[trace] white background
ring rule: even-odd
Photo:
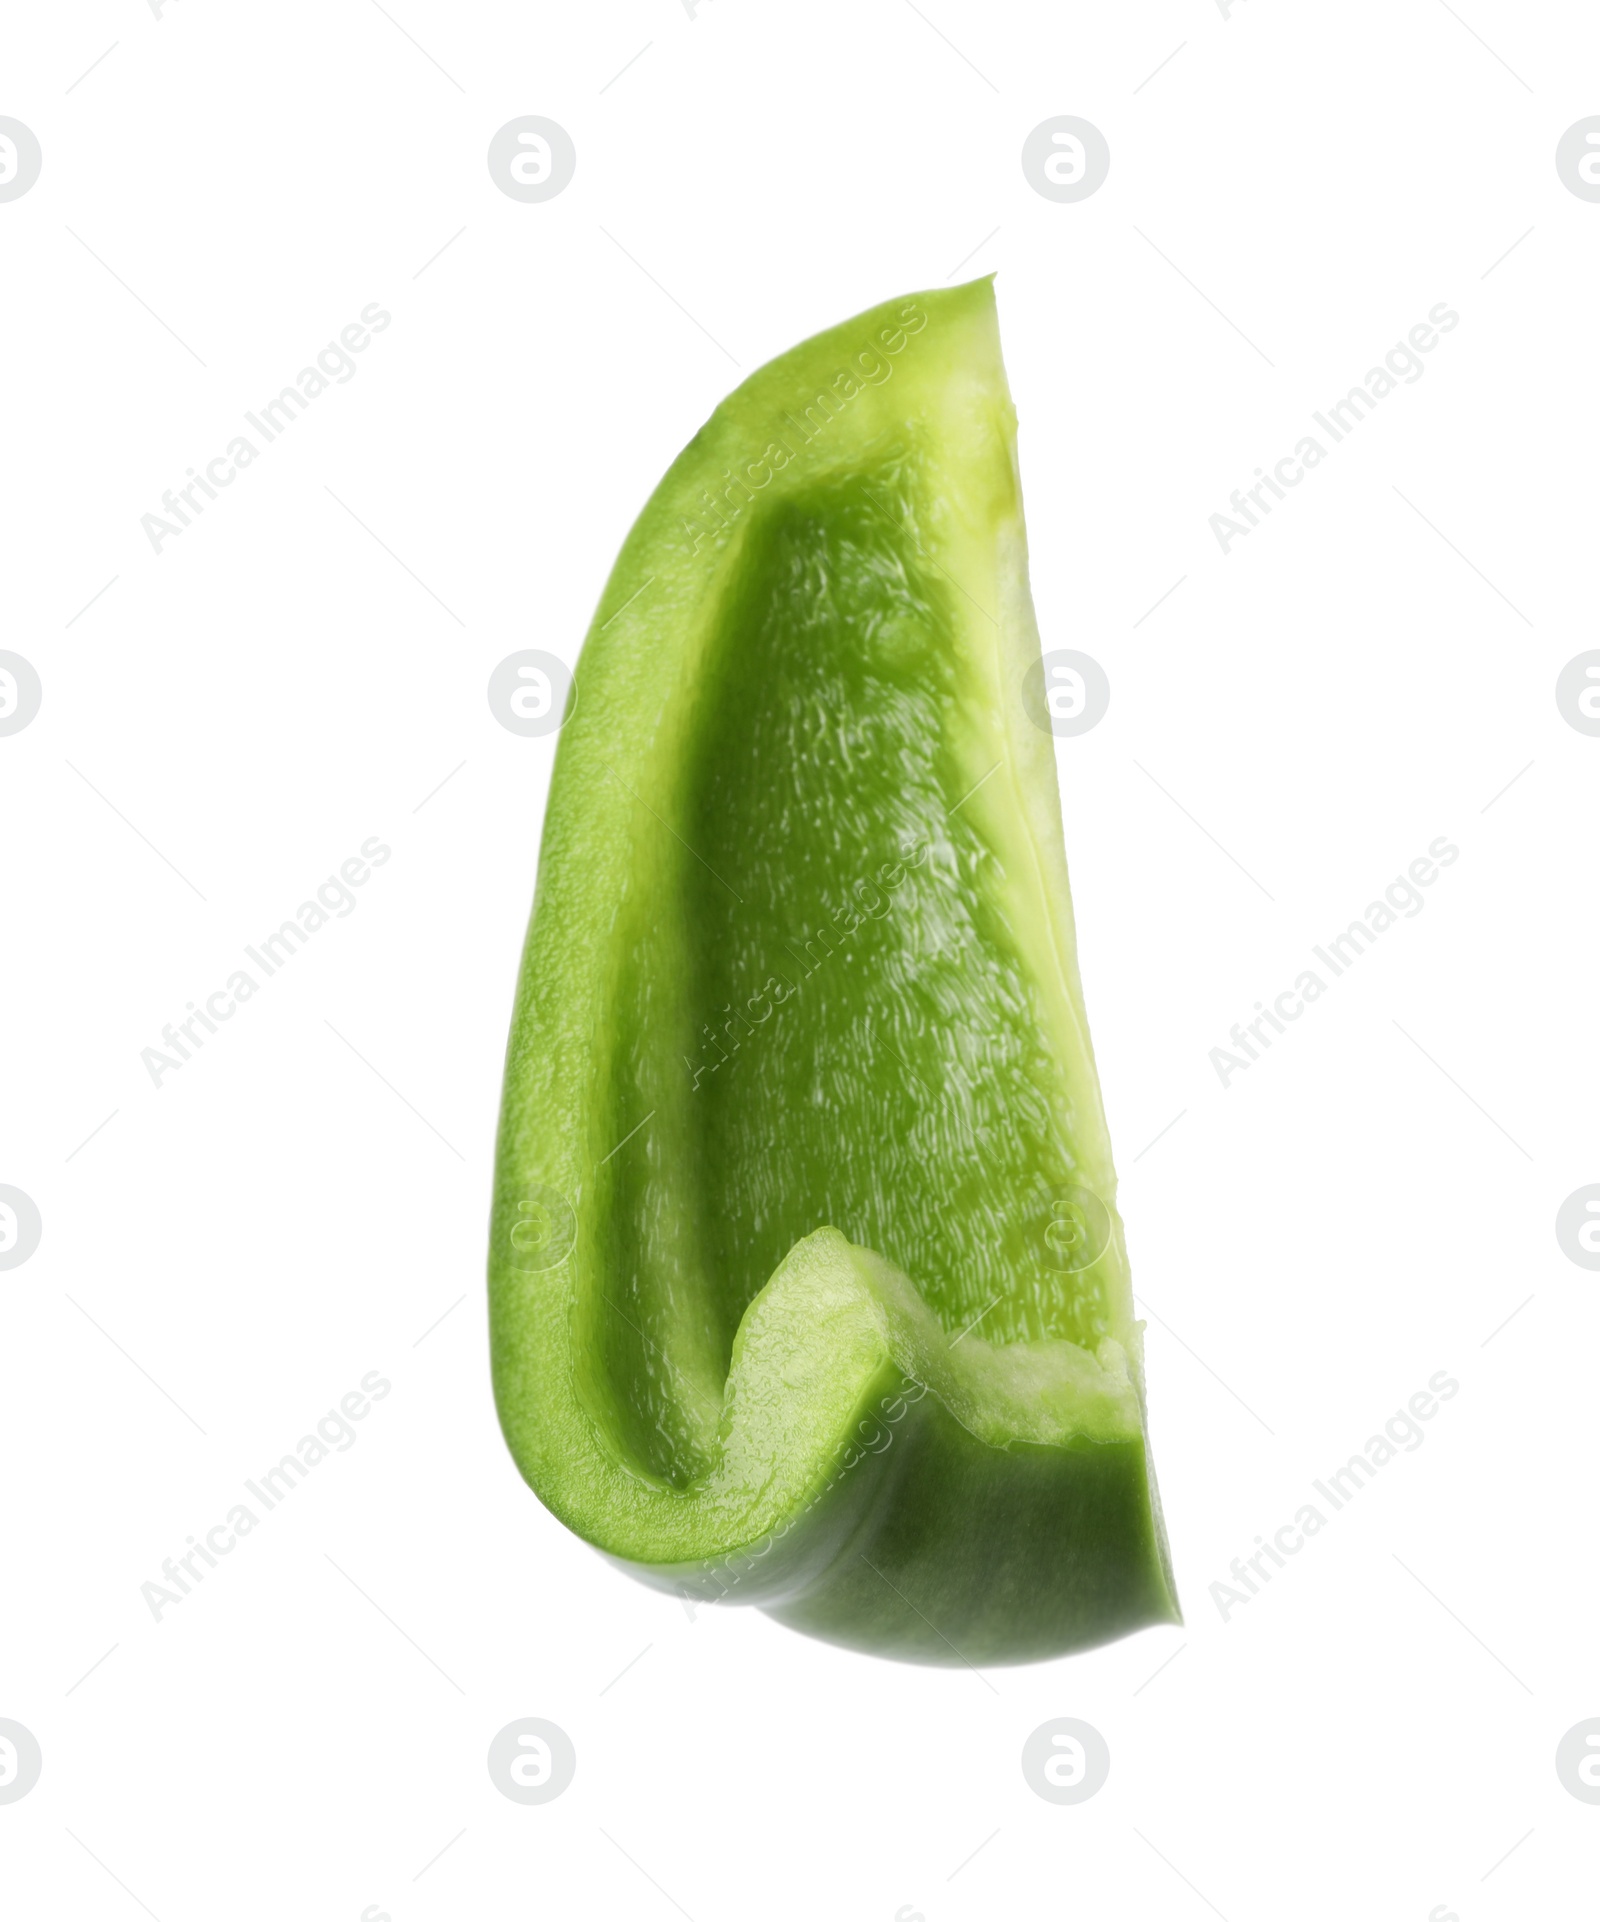
[[[1600,1708],[1592,1381],[1600,1279],[1562,1256],[1554,1212],[1600,1170],[1594,1119],[1594,801],[1600,745],[1562,720],[1554,677],[1594,640],[1596,206],[1557,178],[1557,138],[1600,107],[1600,21],[1583,9],[1414,0],[1309,11],[1280,0],[1167,0],[1135,9],[828,0],[635,0],[601,9],[393,2],[91,1],[13,10],[0,36],[0,106],[41,140],[39,184],[1,209],[7,647],[38,668],[44,707],[0,748],[5,834],[6,1103],[0,1175],[39,1203],[43,1243],[0,1281],[5,1576],[0,1711],[38,1737],[43,1777],[0,1815],[9,1910],[33,1918],[814,1918],[1520,1918],[1586,1912],[1600,1815],[1560,1785],[1556,1741]],[[1042,634],[1106,666],[1111,712],[1059,755],[1086,984],[1148,1340],[1153,1438],[1187,1621],[1071,1661],[984,1674],[894,1666],[799,1638],[751,1610],[686,1610],[603,1566],[519,1482],[488,1396],[482,1271],[500,1062],[554,744],[499,727],[484,696],[493,665],[523,646],[573,659],[617,545],[666,463],[742,371],[877,300],[994,269],[1016,402]],[[372,834],[394,854],[334,923],[158,1090],[139,1056]],[[1440,834],[1461,858],[1271,1052],[1224,1090],[1207,1056]],[[374,1367],[394,1392],[190,1597],[153,1622],[140,1588]],[[1260,528],[1223,556],[1206,522],[1442,300],[1461,324]],[[155,555],[139,522],[373,300],[394,323],[199,521]],[[1224,1622],[1208,1590],[1441,1368],[1461,1393],[1268,1588]],[[1018,1766],[1027,1733],[1060,1714],[1090,1720],[1111,1746],[1109,1784],[1078,1808],[1041,1801]],[[503,1798],[484,1765],[493,1733],[528,1714],[559,1722],[579,1755],[571,1790],[536,1809]],[[556,118],[577,144],[574,183],[539,206],[499,193],[484,162],[495,129],[530,112]],[[1112,172],[1092,199],[1056,205],[1023,178],[1024,136],[1064,112],[1105,131]]]

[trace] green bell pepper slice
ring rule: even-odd
[[[924,1663],[1037,1661],[1179,1617],[1146,1438],[1142,1358],[1108,1136],[1082,1003],[1051,735],[1044,715],[1010,402],[990,281],[982,280],[874,308],[770,361],[727,398],[673,464],[626,539],[583,649],[554,770],[506,1064],[489,1259],[493,1380],[502,1427],[520,1472],[561,1522],[643,1581],[688,1596],[756,1604],[795,1629],[864,1651]]]

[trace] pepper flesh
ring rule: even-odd
[[[1025,711],[1024,677],[1039,671],[1009,396],[990,281],[876,307],[769,362],[727,398],[667,472],[624,544],[586,641],[556,759],[508,1052],[491,1228],[491,1338],[496,1404],[517,1467],[564,1524],[644,1581],[687,1595],[756,1604],[797,1629],[856,1648],[928,1664],[1040,1660],[1179,1616],[1145,1435],[1142,1359],[1109,1144],[1079,983],[1051,736]]]

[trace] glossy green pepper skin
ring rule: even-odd
[[[490,1250],[491,1351],[500,1420],[520,1472],[563,1523],[644,1581],[693,1596],[754,1603],[809,1634],[906,1661],[979,1664],[1041,1660],[1179,1617],[1145,1437],[1141,1344],[1078,973],[1051,736],[1028,715],[1024,682],[1040,675],[1009,399],[989,281],[888,303],[808,341],[759,370],[723,403],[672,466],[626,539],[584,648],[556,761],[508,1052]]]

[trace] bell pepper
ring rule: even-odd
[[[622,547],[581,654],[554,769],[506,1063],[489,1256],[492,1362],[498,1413],[517,1468],[565,1526],[641,1580],[684,1596],[754,1604],[809,1635],[901,1660],[976,1664],[1037,1661],[1179,1617],[1146,1438],[1142,1357],[1106,1123],[1083,1009],[1048,711],[1042,708],[1015,443],[991,282],[983,280],[874,307],[763,365],[721,404],[665,474]]]

